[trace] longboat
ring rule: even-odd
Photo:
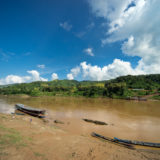
[[[34,108],[27,106],[26,106],[22,104],[17,104],[16,103],[15,108],[20,111],[30,115],[33,116],[40,118],[44,118],[45,116],[44,117],[45,111],[45,110]]]
[[[114,137],[114,140],[118,142],[121,142],[129,144],[138,145],[152,147],[160,148],[160,143],[144,142],[142,141],[137,141],[127,140],[121,139]]]
[[[94,132],[93,133],[92,131],[91,136],[102,139],[103,140],[105,140],[113,143],[117,145],[125,147],[129,149],[133,149],[134,150],[135,149],[133,145],[132,144],[128,144],[123,142],[119,142],[112,138],[111,138],[104,136],[101,135]]]

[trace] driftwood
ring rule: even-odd
[[[102,139],[103,140],[105,140],[113,143],[117,145],[125,147],[129,149],[136,149],[130,144],[128,144],[123,142],[119,142],[111,138],[103,136],[93,132],[92,134],[91,132],[91,136]]]
[[[64,122],[58,120],[54,120],[54,123],[64,124]]]
[[[42,119],[44,123],[49,123],[49,120],[47,119]]]
[[[87,119],[83,119],[84,121],[92,123],[99,125],[109,125],[107,123],[100,121]]]

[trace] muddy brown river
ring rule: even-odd
[[[124,139],[139,140],[143,141],[160,142],[160,101],[151,101],[141,102],[135,101],[117,100],[101,98],[91,99],[93,98],[84,98],[62,97],[31,97],[9,96],[10,97],[4,96],[0,96],[0,112],[9,114],[14,111],[14,106],[16,103],[20,103],[34,107],[38,108],[42,108],[47,110],[47,114],[46,116],[50,121],[59,120],[64,122],[64,124],[56,124],[58,125],[66,130],[72,134],[76,134],[85,135],[89,134],[92,132],[96,132],[104,135],[110,137],[116,137]],[[87,123],[81,119],[85,118],[102,121],[103,121],[109,124],[105,126],[96,125],[91,123]]]

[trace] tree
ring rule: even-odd
[[[109,97],[113,97],[113,95],[123,96],[125,94],[126,88],[126,83],[106,83],[105,86],[107,88],[108,94]]]

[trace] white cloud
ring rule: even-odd
[[[71,73],[67,74],[68,79],[73,79],[75,78],[81,73],[80,77],[81,76],[83,80],[98,80],[96,81],[107,80],[111,79],[124,75],[134,75],[143,74],[145,73],[141,70],[140,70],[137,68],[133,69],[130,63],[131,62],[126,62],[119,59],[115,59],[112,64],[107,65],[102,67],[96,66],[98,65],[93,66],[90,64],[88,64],[85,62],[80,63],[79,70],[79,72],[73,76],[73,75],[72,71]],[[71,71],[75,69],[74,67]],[[76,68],[78,68],[77,66]]]
[[[45,67],[45,65],[44,64],[40,64],[36,66],[39,68],[44,69]]]
[[[54,80],[58,79],[58,75],[55,73],[53,73],[51,77],[52,80]]]
[[[84,51],[87,55],[94,56],[93,49],[92,48],[88,48],[84,50]]]
[[[103,80],[107,80],[115,78],[123,75],[127,75],[131,74],[134,75],[138,74],[142,74],[144,73],[138,70],[132,68],[130,63],[128,62],[123,61],[118,59],[115,59],[112,64],[107,65],[102,67],[102,68],[96,65],[94,66],[91,65],[86,63],[87,62],[83,62],[79,65],[82,67],[82,72],[84,80],[85,79],[94,80],[99,80],[97,81]]]
[[[62,27],[64,30],[69,31],[72,29],[72,25],[67,22],[64,22],[59,24],[61,28]]]
[[[72,71],[68,74],[67,75],[67,79],[72,80],[76,77],[77,77],[77,76],[80,72],[80,67],[76,67],[70,70]]]
[[[42,77],[41,78],[39,72],[35,70],[30,70],[32,71],[28,71],[26,72],[32,75],[28,76],[22,76],[12,75],[8,75],[7,77],[0,79],[0,85],[12,84],[17,83],[24,83],[34,81],[47,81],[49,80]]]
[[[77,76],[80,72],[80,67],[76,67],[72,69],[71,70],[72,75],[73,73],[73,76]]]
[[[124,1],[116,0],[90,0],[89,3],[91,7],[93,13],[98,17],[103,17],[105,22],[109,23],[106,29],[106,38],[102,40],[103,44],[116,42],[117,41],[122,41],[122,49],[123,53],[129,56],[137,56],[141,58],[138,63],[136,68],[140,71],[146,74],[155,73],[160,73],[159,67],[160,67],[160,29],[159,12],[160,0],[122,0]]]
[[[74,78],[72,74],[70,73],[71,74],[67,74],[67,79],[69,80],[73,80]]]
[[[31,80],[31,77],[28,76],[22,77],[15,75],[8,75],[6,78],[2,79],[0,79],[0,85],[10,84],[17,83],[23,83],[27,81]]]
[[[26,71],[33,76],[31,76],[33,82],[34,81],[47,81],[49,80],[42,77],[41,78],[39,72],[35,70],[30,70],[32,71]]]

